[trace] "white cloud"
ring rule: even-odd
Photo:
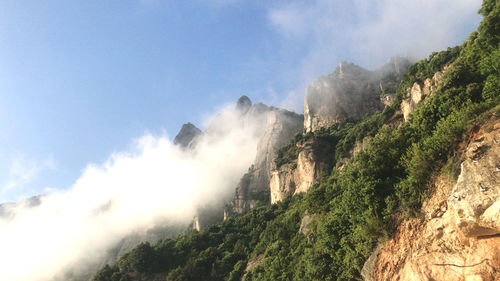
[[[377,67],[391,56],[412,54],[421,58],[431,53],[464,41],[464,29],[470,28],[469,32],[475,28],[472,23],[478,23],[480,18],[477,13],[482,0],[464,0],[460,1],[452,0],[369,0],[338,1],[316,0],[314,1],[292,1],[280,6],[275,6],[268,9],[268,18],[273,27],[288,40],[290,44],[301,44],[308,49],[307,55],[303,58],[303,66],[305,74],[318,75],[314,72],[326,64],[332,66],[344,59],[355,58],[355,62],[367,67]]]
[[[12,199],[12,194],[21,194],[26,185],[35,180],[43,171],[50,170],[54,170],[56,167],[56,163],[52,155],[43,160],[38,160],[32,159],[26,156],[18,156],[12,159],[5,182],[1,185],[0,194],[0,202],[4,202],[7,199]]]
[[[225,110],[219,117],[218,129],[225,131],[222,135],[204,137],[194,152],[183,150],[169,142],[168,137],[147,135],[135,141],[133,150],[112,154],[105,163],[88,165],[73,186],[66,191],[57,191],[42,198],[39,207],[27,208],[21,204],[8,210],[15,213],[15,217],[11,219],[0,218],[0,263],[3,267],[0,271],[0,280],[49,280],[62,269],[75,263],[84,263],[88,260],[93,260],[119,239],[136,229],[144,229],[153,224],[159,218],[190,220],[198,206],[215,202],[233,193],[239,179],[250,165],[255,156],[257,141],[254,135],[255,124],[247,123],[244,128],[237,119],[233,110]],[[14,166],[15,173],[24,174],[23,166]]]

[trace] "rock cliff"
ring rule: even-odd
[[[185,148],[189,147],[194,145],[194,140],[203,133],[203,132],[191,123],[187,122],[189,123],[184,124],[179,132],[176,136],[173,141],[173,143],[182,147]]]
[[[457,181],[452,183],[444,174],[436,178],[431,197],[423,204],[421,217],[403,220],[394,236],[375,251],[365,265],[363,275],[365,280],[483,280],[500,280],[500,189],[500,117],[490,116],[484,124],[468,133],[469,137],[458,153],[462,160]]]
[[[330,143],[317,139],[312,139],[305,142],[300,142],[295,145],[299,151],[297,158],[290,162],[280,166],[273,162],[273,166],[270,184],[271,199],[271,203],[275,203],[282,200],[290,194],[294,195],[299,193],[306,192],[316,183],[319,182],[321,173],[328,170],[332,167],[334,158],[334,150]]]
[[[383,108],[386,105],[391,104],[397,87],[403,76],[407,71],[410,62],[404,58],[393,58],[381,68],[375,71],[370,71],[353,64],[345,62],[340,63],[333,73],[329,75],[319,77],[317,80],[307,87],[304,102],[304,127],[307,132],[314,131],[322,127],[328,127],[332,124],[347,118],[356,119],[360,119],[365,116]]]
[[[193,228],[199,230],[205,226],[214,223],[222,218],[223,214],[242,213],[254,207],[258,201],[265,202],[269,200],[269,184],[271,177],[271,166],[273,162],[273,156],[278,149],[290,141],[295,134],[302,132],[303,128],[303,116],[289,111],[268,106],[261,103],[252,104],[251,100],[246,96],[242,96],[237,100],[234,109],[225,114],[217,115],[203,132],[190,123],[184,125],[174,140],[175,143],[185,148],[196,149],[196,144],[201,138],[208,137],[215,138],[227,134],[233,128],[242,128],[252,134],[259,139],[255,159],[253,164],[239,182],[232,200],[227,205],[223,213],[221,205],[204,207],[194,219]]]
[[[403,113],[404,119],[406,122],[410,117],[410,115],[415,109],[420,102],[433,93],[433,92],[439,85],[442,81],[443,77],[443,73],[448,69],[445,66],[442,71],[439,71],[434,74],[432,78],[428,78],[422,82],[415,82],[411,87],[406,90],[405,95],[401,104],[401,109]]]
[[[233,213],[242,213],[254,207],[257,201],[267,201],[269,196],[271,173],[274,155],[278,149],[289,142],[295,134],[302,132],[303,128],[303,118],[302,116],[286,110],[274,108],[269,108],[271,109],[265,114],[266,120],[263,133],[258,144],[256,157],[254,163],[250,168],[247,174],[244,175],[236,189],[235,194],[226,211],[226,215]],[[254,108],[252,107],[249,112]]]

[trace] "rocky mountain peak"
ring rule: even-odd
[[[236,101],[236,109],[240,111],[243,115],[244,114],[249,110],[252,105],[252,103],[250,99],[247,96],[243,95]]]
[[[360,119],[381,109],[391,101],[402,77],[407,71],[410,62],[404,58],[394,58],[380,68],[374,71],[370,71],[363,68],[352,63],[345,62],[341,62],[331,74],[320,77],[306,88],[306,93],[304,101],[304,128],[308,131],[314,131],[322,127],[328,127],[333,124],[348,118],[355,119]]]
[[[189,145],[193,140],[195,138],[201,134],[202,134],[202,131],[194,125],[192,123],[188,122],[188,123],[183,124],[182,128],[174,139],[173,143],[180,146],[184,148],[189,146]]]

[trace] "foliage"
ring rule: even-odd
[[[296,136],[293,141],[278,152],[278,165],[294,162],[298,154],[297,147],[319,140],[330,143],[336,159],[345,156],[355,142],[369,135],[373,137],[368,148],[356,154],[341,171],[334,169],[306,194],[289,197],[277,204],[259,207],[243,215],[233,217],[203,230],[186,233],[174,239],[166,239],[152,246],[143,244],[121,258],[117,265],[105,267],[94,276],[95,281],[118,280],[164,271],[167,280],[240,280],[244,274],[246,280],[359,280],[362,266],[378,241],[390,236],[394,228],[394,214],[401,213],[411,214],[418,212],[431,178],[446,162],[469,125],[500,103],[499,65],[500,61],[499,36],[500,9],[498,1],[486,0],[481,10],[485,20],[462,46],[431,54],[429,58],[416,63],[402,82],[397,92],[402,93],[413,83],[429,77],[445,65],[449,66],[438,89],[412,113],[410,120],[396,128],[389,123],[397,117],[397,105],[358,122],[346,121],[320,131]],[[308,227],[311,232],[306,236],[299,229],[306,210],[315,217]],[[262,255],[262,260],[251,271],[245,272],[248,261]]]

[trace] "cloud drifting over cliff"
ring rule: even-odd
[[[233,110],[225,110],[218,120],[226,120],[223,134],[208,136],[200,141],[195,151],[185,151],[174,145],[164,136],[147,135],[137,140],[132,151],[115,153],[103,164],[87,166],[80,177],[70,189],[53,193],[41,198],[41,204],[36,207],[29,207],[22,203],[9,209],[15,216],[11,218],[0,218],[0,263],[3,267],[0,271],[0,280],[49,280],[67,266],[89,259],[93,259],[125,235],[136,229],[149,227],[159,218],[189,221],[198,206],[212,203],[231,193],[240,177],[250,165],[255,155],[257,141],[249,124],[242,128]],[[232,119],[235,124],[228,124]]]

